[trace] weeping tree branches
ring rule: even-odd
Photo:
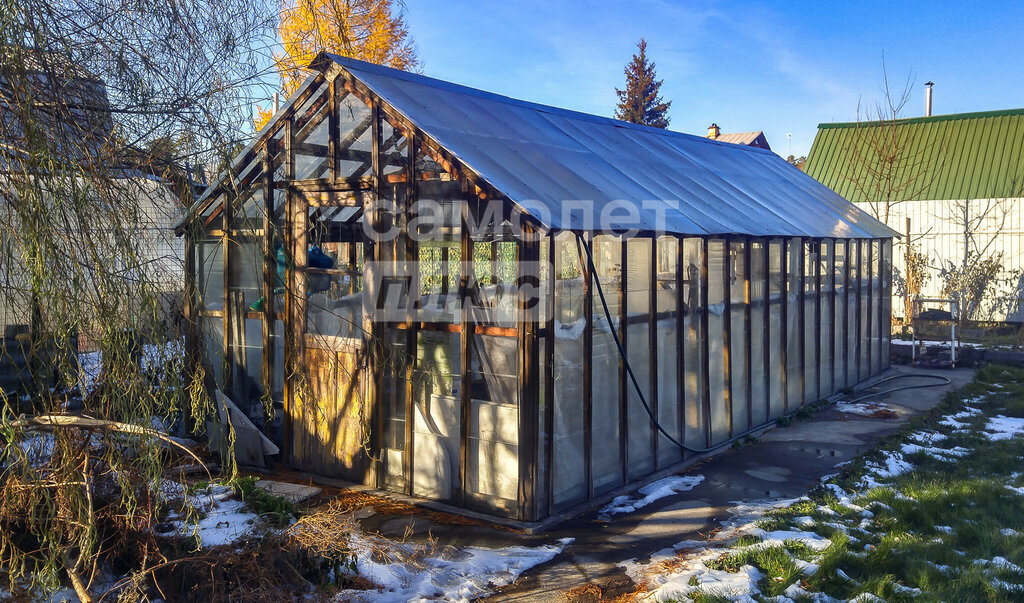
[[[86,600],[90,581],[104,565],[130,558],[123,572],[144,571],[147,564],[162,562],[150,530],[161,511],[160,484],[169,462],[165,438],[153,436],[153,421],[186,432],[211,411],[199,374],[192,374],[181,360],[179,323],[167,301],[182,284],[166,273],[180,273],[180,258],[152,235],[192,199],[198,165],[215,162],[229,153],[247,125],[274,18],[247,1],[154,2],[143,0],[0,0],[0,327],[4,350],[26,356],[22,389],[0,400],[0,569],[20,590],[37,595],[68,581]],[[87,336],[95,345],[99,376],[85,371],[76,340]],[[176,174],[174,186],[161,178]]]

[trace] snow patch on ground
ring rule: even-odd
[[[196,536],[204,548],[231,544],[242,537],[251,535],[259,520],[256,514],[247,509],[244,502],[233,498],[234,494],[230,486],[214,485],[202,494],[189,495],[189,501],[201,517],[196,524],[179,515],[169,515],[175,527],[174,533],[183,537]]]
[[[426,550],[424,545],[398,543],[380,537],[353,533],[350,538],[350,544],[357,557],[356,566],[359,575],[381,586],[378,590],[344,590],[337,592],[334,601],[372,601],[376,603],[403,603],[407,601],[441,600],[467,602],[485,596],[497,588],[510,583],[525,571],[537,565],[551,560],[573,542],[572,538],[561,539],[558,544],[535,547],[513,546],[500,549],[491,549],[479,547],[445,547],[435,550]]]
[[[703,474],[693,476],[672,476],[658,480],[639,489],[640,498],[633,498],[628,495],[619,496],[599,511],[599,518],[606,521],[614,514],[633,512],[650,504],[662,498],[693,489],[704,480]]]
[[[998,415],[989,419],[984,428],[990,440],[1004,440],[1024,434],[1024,418],[1018,418],[1006,417],[1002,415]]]
[[[838,402],[835,405],[835,409],[843,413],[871,417],[881,412],[889,413],[893,412],[889,406],[881,402],[868,401],[866,402],[858,402],[854,403]]]

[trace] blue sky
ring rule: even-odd
[[[713,121],[726,132],[764,130],[773,149],[783,157],[791,152],[786,133],[792,133],[792,151],[796,156],[808,153],[819,122],[858,120],[858,102],[864,109],[881,99],[883,53],[891,85],[900,93],[910,76],[913,84],[904,116],[923,114],[924,81],[934,80],[934,114],[1024,107],[1023,47],[1020,41],[1024,3],[791,1],[761,2],[643,0],[635,2],[504,0],[450,0],[442,3],[408,0],[406,19],[427,75],[519,98],[602,115],[612,115],[616,101],[614,88],[624,86],[623,70],[641,36],[648,40],[648,54],[656,63],[664,98],[672,101],[670,129],[702,135]]]

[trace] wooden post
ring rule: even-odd
[[[848,387],[854,385],[849,382],[850,366],[849,368],[850,333],[849,322],[850,318],[849,314],[850,298],[852,294],[850,279],[851,264],[850,262],[852,253],[851,246],[852,239],[844,239],[844,246],[843,279],[844,283],[842,340],[843,344],[842,357],[843,355],[843,379],[844,387]]]
[[[418,339],[419,321],[417,315],[420,294],[418,272],[419,268],[417,243],[409,230],[410,216],[413,212],[418,198],[418,185],[415,178],[415,162],[418,137],[410,131],[407,141],[406,174],[406,201],[403,213],[404,218],[403,231],[405,242],[406,277],[408,278],[408,286],[406,322],[408,326],[406,333],[405,426],[405,448],[403,472],[405,476],[405,494],[412,494],[415,449],[414,426],[415,419],[414,392],[414,382],[418,359]]]
[[[831,389],[830,394],[839,390],[838,383],[836,376],[836,356],[835,335],[838,327],[836,301],[838,298],[835,274],[836,256],[835,239],[830,239],[829,246],[829,252],[828,279],[830,284],[829,291],[829,302],[831,310],[830,317],[831,323],[828,330],[829,334],[829,354],[830,372],[831,376],[830,381]]]
[[[863,290],[863,247],[861,239],[856,239],[856,260],[855,264],[856,274],[856,304],[855,308],[856,336],[855,356],[856,360],[856,381],[859,382],[863,379],[862,371],[861,354],[863,330],[861,310]]]
[[[231,258],[231,244],[230,235],[234,209],[234,200],[229,195],[225,194],[223,202],[223,209],[221,213],[222,251],[222,262],[223,266],[222,279],[223,290],[222,323],[222,352],[224,361],[222,365],[224,369],[221,385],[229,396],[234,396],[232,389],[234,366],[233,356],[231,352],[233,320],[238,320],[234,315],[231,295],[232,273],[234,267]]]
[[[866,266],[867,270],[866,331],[866,339],[867,343],[866,358],[867,372],[868,376],[874,374],[873,365],[873,350],[874,344],[873,340],[874,332],[873,317],[874,299],[874,269],[873,265],[874,257],[874,239],[866,241],[867,253]]]
[[[372,381],[367,399],[372,400],[370,412],[370,446],[371,456],[374,460],[372,479],[378,489],[383,487],[386,474],[385,460],[383,453],[384,402],[383,398],[385,389],[382,384],[385,375],[384,360],[386,353],[383,347],[389,344],[385,337],[387,327],[380,324],[376,315],[377,296],[383,293],[380,289],[381,275],[370,274],[372,283],[364,283],[364,288],[369,284],[371,288],[370,299],[374,307],[370,309],[374,313],[367,322],[369,352],[367,356],[371,366]],[[379,239],[380,206],[383,196],[383,170],[380,155],[381,138],[380,109],[378,102],[371,102],[371,175],[373,191],[371,197],[372,209],[368,212],[364,211],[364,220],[370,221],[373,240],[368,243],[364,252],[364,263],[380,261],[382,243]],[[364,278],[368,272],[364,270]]]
[[[270,149],[265,146],[263,153],[263,235],[261,240],[263,257],[262,316],[262,364],[261,368],[264,396],[272,398],[273,393],[275,364],[274,360],[273,329],[275,323],[274,292],[277,277],[274,244],[275,229],[273,222],[274,184],[272,163]],[[272,417],[265,422],[264,433],[269,434]],[[285,450],[285,457],[291,451]],[[271,404],[272,413],[276,411]]]
[[[469,474],[469,435],[471,416],[471,387],[472,383],[471,372],[471,339],[474,331],[469,302],[469,271],[460,269],[460,282],[458,292],[461,310],[460,353],[460,372],[461,376],[460,397],[460,437],[459,488],[463,506],[466,505]],[[460,233],[461,255],[466,265],[471,265],[472,243],[468,232],[469,216],[469,207],[467,199],[461,202],[461,224]]]
[[[539,292],[539,278],[540,240],[537,232],[533,226],[524,223],[520,242],[517,247],[518,301],[519,400],[519,474],[518,505],[519,519],[532,520],[537,518],[536,486],[538,446],[538,406],[540,397],[539,364],[539,346],[537,337],[538,307],[534,292]]]
[[[329,177],[332,182],[337,181],[338,177],[338,160],[339,156],[341,135],[338,111],[338,93],[337,78],[330,79],[328,91],[328,125],[329,129],[328,140]]]

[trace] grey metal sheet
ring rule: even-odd
[[[587,229],[578,212],[563,216],[564,201],[590,201],[599,209],[612,202],[655,203],[641,211],[639,229],[657,227],[655,205],[665,207],[665,230],[686,235],[731,234],[869,238],[899,235],[821,184],[790,165],[771,151],[710,140],[702,137],[656,129],[522,101],[334,55],[329,56],[482,177],[549,228],[567,230]]]

